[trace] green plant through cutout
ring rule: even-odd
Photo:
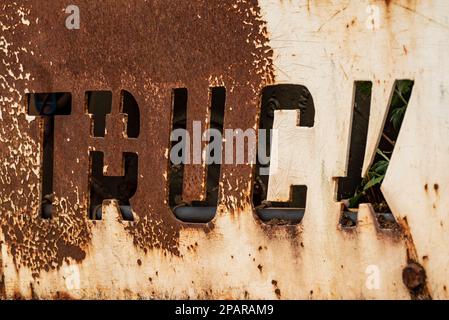
[[[371,203],[376,212],[383,213],[391,212],[383,196],[380,187],[386,174],[387,170],[402,123],[408,104],[411,94],[414,82],[409,80],[396,81],[394,92],[391,101],[387,120],[384,126],[382,136],[377,149],[374,161],[367,174],[363,179],[360,185],[356,190],[354,194],[349,200],[348,208],[358,208],[360,203]],[[371,96],[371,86],[366,85],[366,88],[361,88],[363,94]]]

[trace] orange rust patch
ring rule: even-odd
[[[57,291],[54,297],[53,298],[53,299],[58,300],[75,300],[71,295],[65,292],[63,292]]]

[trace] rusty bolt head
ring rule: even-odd
[[[424,286],[426,279],[426,274],[424,268],[419,264],[415,262],[410,262],[403,270],[402,275],[403,281],[407,288],[411,290],[416,290],[420,289]]]

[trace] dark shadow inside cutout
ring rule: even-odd
[[[138,167],[138,158],[137,154],[128,152],[123,153],[123,156],[125,172],[125,176],[103,176],[103,165],[104,153],[97,151],[90,151],[90,158],[91,169],[90,182],[90,208],[89,213],[90,219],[97,220],[102,220],[102,204],[105,199],[114,199],[118,202],[123,219],[129,221],[134,221],[130,200],[134,195],[137,189]]]
[[[131,93],[123,89],[121,93],[122,103],[122,112],[127,114],[127,119],[126,132],[128,138],[138,138],[140,131],[140,113],[138,105],[135,99]]]
[[[305,214],[307,191],[307,186],[302,185],[291,186],[290,199],[292,200],[288,202],[269,202],[265,201],[256,208],[259,218],[263,221],[269,224],[281,225],[286,224],[297,224],[301,222]]]
[[[60,92],[56,93],[31,93],[27,95],[27,114],[42,117],[42,141],[43,150],[42,154],[41,173],[41,217],[45,219],[51,219],[53,212],[53,177],[54,155],[54,130],[55,116],[66,116],[71,114],[72,102],[72,98],[71,93],[65,92]]]
[[[184,171],[184,164],[175,164],[170,160],[169,179],[169,203],[175,216],[181,221],[195,223],[206,223],[212,220],[215,216],[218,199],[220,172],[221,165],[217,163],[208,164],[207,169],[206,198],[205,201],[193,201],[190,203],[185,203],[182,198]],[[222,135],[226,93],[225,87],[214,87],[210,89],[211,102],[210,113],[210,128],[217,129]],[[181,129],[186,129],[187,119],[188,92],[186,88],[177,88],[173,92],[172,130]],[[176,141],[172,141],[171,147],[177,145],[183,139],[180,138]],[[209,156],[219,157],[213,153],[222,151],[214,149]],[[179,157],[186,157],[182,153]]]
[[[355,91],[353,115],[347,177],[338,178],[337,191],[337,200],[345,203],[346,207],[342,212],[340,218],[340,226],[345,227],[355,227],[357,223],[357,215],[359,203],[369,203],[373,206],[378,224],[381,229],[397,229],[397,223],[381,191],[380,187],[388,167],[402,123],[413,88],[413,80],[397,80],[395,83],[382,133],[373,163],[370,167],[366,176],[362,177],[362,169],[367,140],[367,135],[370,111],[372,83],[364,81],[355,82]]]
[[[111,113],[112,103],[112,91],[86,91],[87,98],[87,102],[88,110],[89,114],[92,114],[92,124],[91,135],[94,137],[105,137],[106,119],[106,115]]]
[[[338,179],[337,196],[337,200],[348,199],[353,196],[355,191],[362,181],[362,169],[366,146],[371,104],[371,97],[372,83],[368,81],[355,81],[355,88],[352,118],[351,132],[350,147],[348,163],[347,176]]]
[[[261,110],[259,122],[259,129],[268,130],[264,141],[259,141],[266,145],[266,157],[270,156],[271,144],[271,131],[273,127],[274,115],[276,110],[299,110],[299,121],[297,125],[301,127],[314,127],[315,110],[313,99],[308,89],[302,85],[284,84],[265,87],[262,92]],[[270,202],[266,201],[269,181],[269,176],[260,173],[262,168],[269,169],[269,164],[262,164],[258,156],[253,187],[253,203],[260,219],[265,222],[271,224],[295,224],[300,223],[303,218],[306,206],[307,192],[307,186],[301,185],[291,186],[290,199],[288,202]],[[263,139],[260,135],[258,139]]]

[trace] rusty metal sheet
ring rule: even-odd
[[[448,298],[443,279],[433,271],[428,279],[422,276],[423,254],[419,251],[424,240],[418,229],[422,216],[402,211],[405,200],[390,178],[386,178],[385,194],[402,228],[394,231],[380,230],[371,205],[360,205],[357,228],[343,231],[338,223],[341,206],[333,197],[334,178],[344,176],[353,81],[371,79],[385,90],[373,91],[374,128],[369,131],[365,167],[373,153],[392,81],[412,76],[419,90],[408,119],[409,126],[398,157],[421,160],[422,154],[415,150],[406,156],[417,107],[430,88],[422,84],[432,75],[441,81],[441,91],[448,89],[449,81],[436,71],[420,78],[419,70],[434,70],[438,67],[423,59],[432,42],[421,45],[418,40],[433,31],[443,48],[449,48],[443,8],[448,9],[443,1],[434,1],[427,7],[423,1],[309,1],[287,2],[270,0],[178,1],[77,1],[81,16],[80,29],[70,30],[65,26],[67,2],[30,0],[0,3],[0,211],[0,298],[121,298],[276,298]],[[282,83],[304,84],[313,96],[316,112],[314,128],[291,128],[292,114],[276,115],[275,124],[288,133],[292,143],[280,145],[282,167],[279,175],[270,175],[269,195],[275,195],[293,184],[307,184],[307,206],[302,222],[296,225],[266,224],[258,218],[252,203],[254,168],[252,164],[221,164],[217,215],[209,223],[187,223],[176,219],[168,202],[170,136],[172,124],[173,89],[187,88],[187,128],[191,133],[193,120],[200,121],[204,128],[209,127],[211,87],[226,87],[224,129],[252,129],[258,126],[263,87]],[[90,177],[93,151],[104,152],[104,175],[121,176],[125,174],[123,153],[138,154],[137,190],[130,200],[135,221],[124,221],[120,215],[117,200],[103,201],[103,219],[94,221],[89,218]],[[27,114],[28,93],[46,93],[71,92],[71,114],[54,116],[53,214],[51,219],[41,218],[44,118]],[[111,113],[106,116],[105,137],[92,137],[93,118],[88,112],[87,91],[112,91]],[[200,201],[205,199],[207,177],[205,164],[185,165],[183,184],[183,201]],[[123,89],[130,93],[138,105],[140,114],[140,133],[136,139],[125,136],[127,118],[122,109]],[[382,279],[374,289],[369,284],[372,269]],[[403,169],[394,161],[391,176],[402,175]],[[447,96],[432,102],[438,112],[447,100]],[[417,281],[426,287],[418,293],[408,289]],[[379,47],[374,55],[368,46],[373,43]],[[402,25],[407,31],[395,38]],[[447,124],[440,124],[441,131],[447,133]],[[429,117],[429,124],[439,120]],[[441,270],[441,259],[435,270]]]
[[[88,150],[99,150],[105,153],[105,165],[110,165],[111,175],[121,175],[120,160],[121,152],[130,151],[139,153],[139,188],[131,204],[141,220],[127,229],[137,245],[146,250],[155,246],[177,255],[180,224],[175,221],[166,204],[166,181],[163,173],[167,172],[166,150],[169,139],[171,92],[172,88],[187,87],[191,96],[189,118],[205,121],[210,78],[217,78],[228,87],[234,87],[239,101],[241,124],[247,126],[254,125],[257,102],[256,90],[270,79],[270,54],[258,15],[257,4],[243,3],[234,8],[232,1],[209,4],[198,2],[167,3],[134,1],[124,4],[114,1],[106,3],[79,2],[79,6],[83,13],[83,21],[91,21],[74,34],[67,31],[63,24],[57,28],[57,21],[65,21],[64,3],[31,2],[22,5],[4,4],[2,13],[7,31],[4,35],[9,46],[2,72],[12,80],[4,90],[14,87],[14,91],[2,95],[4,100],[11,99],[17,103],[14,114],[3,116],[3,122],[15,126],[4,131],[3,151],[30,147],[28,156],[14,157],[15,166],[2,172],[10,192],[20,190],[24,197],[14,192],[9,201],[2,203],[5,214],[3,228],[6,243],[10,245],[15,260],[37,272],[60,266],[66,257],[81,261],[85,255],[84,247],[90,243],[91,229],[87,222]],[[23,101],[25,92],[52,92],[56,90],[72,92],[74,109],[70,117],[57,119],[55,130],[55,177],[55,202],[58,203],[53,222],[42,221],[37,217],[39,173],[39,164],[31,155],[38,153],[40,141],[39,120],[28,122],[25,116]],[[113,91],[112,115],[107,119],[107,133],[104,139],[89,137],[90,120],[83,107],[86,89]],[[131,91],[141,109],[142,133],[137,142],[122,138],[122,132],[119,96],[122,89]],[[202,191],[202,169],[189,166],[185,181],[187,198],[198,199]],[[14,80],[7,73],[19,74],[23,68],[23,73],[34,75],[29,79]],[[30,26],[16,21],[21,16],[31,22]],[[246,111],[245,105],[252,106],[253,111]]]

